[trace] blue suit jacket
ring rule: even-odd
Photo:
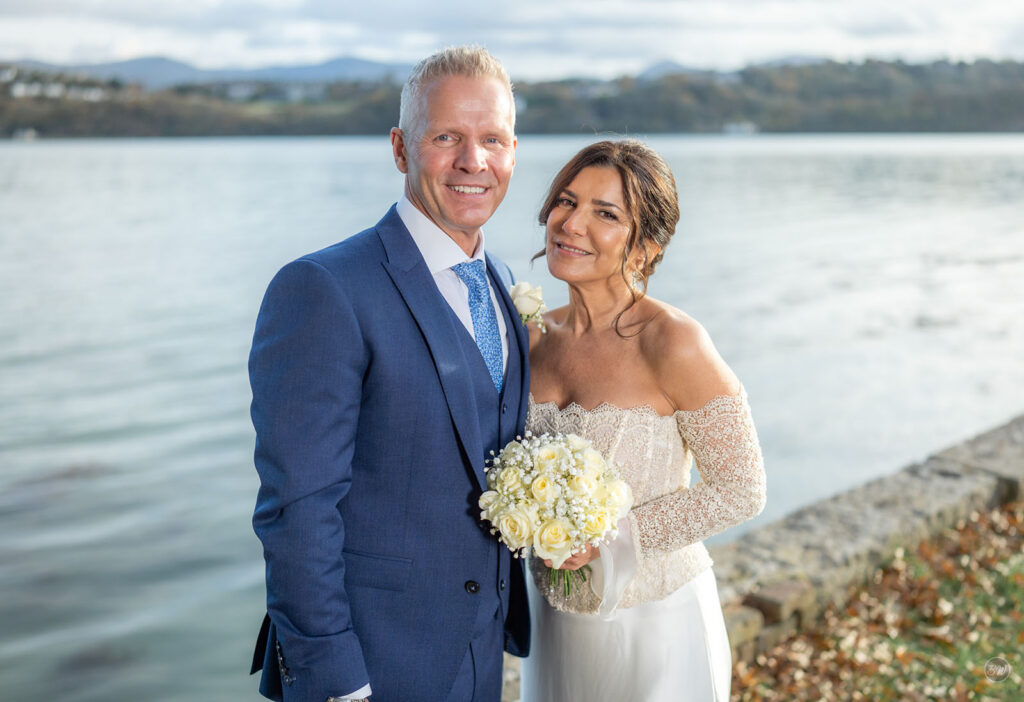
[[[266,553],[268,614],[257,643],[252,672],[262,667],[261,693],[273,699],[317,702],[372,684],[374,700],[443,700],[467,648],[481,599],[468,584],[498,588],[491,534],[479,523],[478,497],[485,488],[484,451],[454,320],[411,236],[392,207],[376,227],[286,265],[271,282],[259,313],[249,365],[253,395],[252,417],[257,437],[255,461],[261,482],[253,523]],[[511,561],[505,648],[518,656],[529,653],[529,620],[521,561]],[[524,366],[517,420],[503,443],[524,429],[529,378]],[[513,324],[508,337],[527,364],[529,339],[522,324]],[[490,275],[510,285],[509,269],[488,256]],[[518,320],[507,292],[498,285],[501,303]]]

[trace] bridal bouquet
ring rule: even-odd
[[[633,496],[628,484],[620,478],[617,470],[589,441],[574,434],[563,434],[534,436],[528,431],[525,437],[508,443],[486,468],[488,488],[479,499],[481,517],[492,524],[491,531],[519,558],[531,547],[537,557],[552,560],[551,581],[553,587],[560,576],[567,596],[570,590],[570,572],[558,569],[572,555],[581,551],[589,544],[595,546],[613,539],[618,535],[616,524],[632,508]]]

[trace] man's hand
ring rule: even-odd
[[[577,570],[600,557],[600,551],[599,547],[588,544],[584,550],[573,555],[564,562],[560,568],[563,570]],[[549,558],[543,561],[548,568],[553,568],[553,563]]]

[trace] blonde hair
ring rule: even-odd
[[[515,106],[512,84],[507,72],[499,60],[482,47],[474,45],[448,47],[435,53],[420,61],[413,69],[402,89],[400,106],[399,127],[406,135],[407,140],[414,140],[416,129],[421,128],[425,106],[423,93],[426,86],[439,79],[454,76],[498,79],[507,89],[510,103],[511,119],[513,129],[515,124]]]

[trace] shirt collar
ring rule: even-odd
[[[470,257],[442,230],[412,203],[404,193],[396,205],[397,213],[408,230],[432,274],[448,269],[457,264],[473,260],[484,260],[484,237],[482,232],[474,255]]]

